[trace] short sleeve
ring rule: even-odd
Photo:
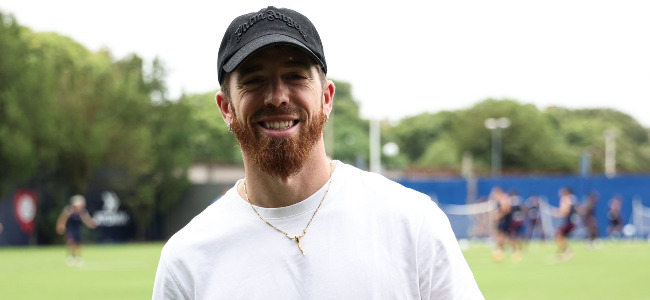
[[[160,259],[155,278],[153,291],[152,298],[154,300],[167,300],[190,299],[183,291],[182,287],[180,286],[173,272],[169,268],[166,262],[166,259],[163,253]]]
[[[482,294],[458,244],[447,217],[437,205],[429,200],[431,206],[426,208],[422,220],[417,243],[417,259],[421,299],[427,299],[431,300],[438,299],[484,299]]]

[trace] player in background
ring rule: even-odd
[[[527,221],[526,232],[526,238],[529,242],[532,239],[536,232],[540,235],[541,240],[545,240],[545,236],[544,231],[542,227],[541,215],[540,210],[540,196],[536,194],[533,194],[528,197],[524,206],[524,212],[526,216]]]
[[[557,249],[556,257],[562,261],[568,261],[573,257],[573,253],[568,244],[568,238],[573,230],[575,229],[575,223],[573,222],[573,218],[576,213],[576,207],[577,201],[570,188],[566,187],[560,189],[559,193],[560,199],[560,207],[554,211],[554,216],[562,219],[562,224],[558,227],[555,238]]]
[[[519,262],[523,259],[522,252],[522,244],[523,230],[525,221],[525,217],[522,206],[523,201],[515,189],[509,191],[508,199],[510,203],[511,213],[511,218],[510,225],[508,229],[508,236],[513,252],[512,258],[513,262]]]
[[[615,195],[609,202],[608,207],[608,211],[607,216],[608,220],[607,235],[613,238],[618,238],[622,236],[623,219],[621,211],[622,207],[622,197],[619,195]]]
[[[75,195],[70,198],[71,205],[65,207],[57,220],[56,229],[58,233],[64,235],[68,253],[68,256],[66,261],[68,265],[80,266],[84,263],[81,257],[81,230],[82,224],[91,229],[96,228],[96,224],[86,209],[86,201],[84,197],[80,195]]]
[[[489,196],[489,201],[494,201],[497,205],[496,215],[495,220],[497,221],[496,242],[496,248],[492,254],[493,261],[499,262],[503,260],[507,235],[510,228],[512,218],[510,201],[506,193],[499,187],[494,187]]]
[[[582,217],[584,226],[587,230],[587,246],[590,248],[597,248],[598,228],[598,224],[595,211],[599,196],[594,190],[588,196],[584,204],[580,208],[580,213]]]

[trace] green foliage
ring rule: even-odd
[[[396,141],[407,156],[413,166],[446,169],[460,169],[460,159],[463,153],[470,152],[474,159],[474,166],[479,173],[488,174],[491,163],[492,132],[484,126],[485,119],[507,117],[511,123],[509,127],[501,130],[502,144],[502,161],[504,172],[561,173],[578,172],[578,159],[584,152],[591,153],[594,172],[602,172],[604,163],[604,143],[603,132],[612,129],[619,133],[617,140],[617,162],[619,170],[637,172],[650,172],[648,131],[627,115],[613,110],[601,109],[572,110],[556,108],[541,112],[533,105],[520,103],[514,100],[500,100],[488,99],[468,109],[451,112],[442,112],[435,114],[425,113],[403,119],[399,124],[384,131],[387,138]]]
[[[190,150],[194,161],[213,163],[223,163],[230,164],[242,162],[241,153],[233,134],[229,132],[216,103],[214,91],[203,94],[183,95],[178,102],[191,108],[193,127],[191,133],[188,137],[190,140]]]
[[[489,118],[498,118],[505,117],[509,119],[511,123],[509,127],[501,130],[502,136],[502,161],[504,169],[523,170],[534,170],[546,172],[566,172],[571,170],[571,164],[566,161],[557,160],[561,155],[556,151],[554,135],[542,113],[533,105],[527,104],[523,105],[513,100],[497,100],[489,99],[475,105],[471,108],[460,112],[451,132],[461,153],[465,151],[472,153],[479,166],[491,166],[491,154],[492,132],[485,127],[485,120]]]
[[[42,72],[39,71],[38,62],[34,60],[33,53],[29,43],[25,37],[31,34],[27,29],[20,27],[12,16],[5,15],[0,12],[0,52],[2,56],[0,60],[0,166],[0,181],[2,185],[0,191],[5,190],[14,182],[27,180],[35,174],[39,168],[38,159],[51,159],[54,154],[50,151],[39,151],[38,145],[49,145],[55,142],[54,129],[48,117],[48,113],[53,106],[50,102],[40,103],[41,92],[32,88],[41,83]]]
[[[648,129],[642,127],[638,122],[628,115],[611,109],[587,109],[571,110],[560,108],[551,108],[547,112],[569,152],[579,155],[583,152],[589,153],[592,158],[592,171],[599,172],[604,172],[605,148],[604,133],[609,130],[616,132],[617,170],[633,172],[648,172],[650,168],[650,157],[647,150],[650,146]]]
[[[124,206],[132,212],[142,236],[158,206],[163,208],[177,199],[188,183],[184,172],[194,159],[185,154],[189,144],[181,142],[187,135],[191,110],[169,109],[170,104],[164,102],[164,69],[160,61],[155,61],[151,74],[145,74],[143,60],[133,54],[115,62],[108,51],[93,53],[69,38],[53,33],[35,33],[18,25],[13,18],[0,13],[0,52],[3,56],[0,65],[0,133],[1,195],[19,186],[40,186],[39,193],[51,203],[41,203],[38,217],[47,219],[57,214],[72,193],[84,193],[88,185],[98,183],[119,193]],[[158,105],[151,100],[154,93],[158,94]]]
[[[420,157],[417,162],[418,165],[427,166],[433,165],[444,168],[454,168],[460,165],[460,160],[459,153],[456,147],[456,143],[448,135],[435,140],[429,145],[424,153]]]
[[[346,162],[354,164],[360,162],[366,165],[369,157],[369,122],[360,118],[359,114],[359,105],[353,98],[350,83],[335,81],[336,90],[333,105],[333,110],[328,123],[329,128],[326,128],[325,137],[327,141],[328,135],[333,133],[334,139],[333,147],[334,147],[333,153],[328,153],[334,158]]]
[[[386,129],[384,134],[387,140],[392,140],[399,145],[401,153],[404,153],[409,160],[413,162],[419,161],[422,155],[426,152],[430,145],[451,129],[455,116],[452,112],[443,111],[435,114],[428,113],[424,113],[412,117],[408,117],[401,120],[398,126]]]

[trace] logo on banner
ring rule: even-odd
[[[98,226],[112,227],[119,226],[126,226],[130,218],[126,212],[118,210],[120,204],[119,199],[114,192],[107,191],[102,193],[102,200],[104,203],[102,210],[96,211],[93,217]]]
[[[32,191],[28,190],[18,190],[14,195],[14,211],[16,219],[18,222],[21,229],[25,234],[30,235],[34,232],[35,225],[35,221],[37,210],[37,198],[36,194]]]

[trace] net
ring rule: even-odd
[[[445,204],[439,204],[440,208],[447,216],[450,222],[453,231],[457,239],[488,239],[492,236],[494,228],[494,213],[498,205],[492,201],[481,202],[463,205]]]
[[[646,237],[650,238],[650,207],[645,207],[639,198],[635,198],[633,201],[632,218],[631,222],[634,226],[633,236],[642,238]]]
[[[540,212],[541,224],[543,232],[546,237],[553,237],[557,228],[562,224],[564,218],[556,217],[555,212],[560,208],[550,205],[544,197],[539,201],[540,205]],[[571,238],[584,238],[586,235],[586,229],[581,218],[578,213],[573,213],[571,220],[575,227],[571,234]]]

